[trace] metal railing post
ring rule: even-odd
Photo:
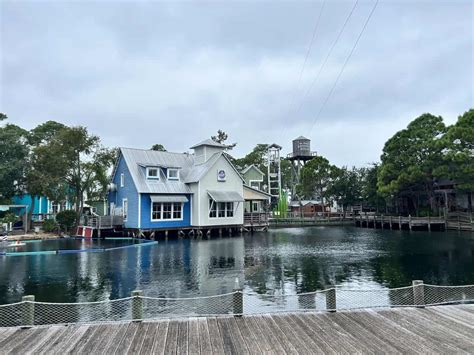
[[[33,295],[27,295],[22,297],[22,328],[28,328],[34,325],[34,310],[35,304],[34,306],[35,296]]]
[[[329,289],[327,289],[326,296],[326,307],[327,311],[332,312],[336,312],[337,305],[336,302],[336,287],[331,285]]]
[[[413,280],[412,283],[413,287],[414,305],[417,307],[424,308],[425,306],[424,293],[424,285],[423,280]]]
[[[234,288],[233,293],[234,291],[233,298],[233,312],[234,316],[241,317],[243,313],[243,293],[241,287],[240,288],[239,278],[236,278],[235,281]]]
[[[139,290],[133,290],[131,294],[133,298],[132,301],[132,320],[136,322],[138,321],[138,322],[143,320],[143,300],[141,296],[143,295],[143,291]]]

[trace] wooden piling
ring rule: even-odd
[[[29,328],[34,325],[34,310],[35,306],[34,302],[35,300],[35,296],[33,295],[27,295],[22,297],[23,304],[22,311],[22,328]]]
[[[336,302],[336,291],[335,287],[331,285],[327,290],[326,293],[326,307],[327,311],[332,312],[336,312],[337,305]]]
[[[425,307],[424,292],[424,285],[423,280],[413,280],[412,282],[413,288],[414,304],[416,307],[423,308]]]
[[[143,320],[143,299],[140,297],[143,295],[143,291],[139,290],[133,290],[131,294],[133,298],[132,301],[132,320],[135,322],[139,322]]]

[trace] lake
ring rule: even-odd
[[[185,297],[215,295],[232,291],[237,277],[245,291],[259,295],[274,295],[299,293],[317,290],[332,284],[355,289],[383,289],[410,285],[412,280],[419,279],[431,284],[448,285],[474,284],[474,234],[455,232],[420,232],[379,230],[350,227],[307,227],[271,230],[267,233],[198,240],[190,239],[162,241],[155,245],[97,253],[0,257],[0,304],[20,301],[22,296],[28,294],[36,295],[36,301],[63,302],[85,302],[128,297],[133,289],[141,289],[147,297]],[[27,244],[27,250],[47,250],[114,247],[127,244],[131,241],[115,241],[59,240]]]

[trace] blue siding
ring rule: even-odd
[[[33,212],[33,214],[46,214],[48,211],[48,205],[49,201],[45,196],[41,197],[41,210],[40,208],[39,197],[35,195],[35,204]],[[14,196],[12,200],[13,204],[22,205],[27,205],[27,209],[29,213],[32,203],[32,197],[29,193],[24,195],[20,196]],[[23,210],[20,212],[23,213]]]
[[[187,194],[188,202],[184,203],[183,210],[183,220],[173,221],[161,221],[157,222],[155,221],[151,222],[151,203],[150,194],[141,194],[141,228],[144,229],[174,228],[185,227],[191,227],[191,195]]]
[[[127,221],[123,223],[125,228],[139,228],[138,221],[138,193],[123,156],[120,157],[113,181],[113,182],[117,187],[117,191],[109,193],[109,203],[115,203],[115,207],[122,208],[123,199],[126,198],[128,201],[128,212]],[[124,176],[124,187],[120,187],[120,177],[123,172]]]

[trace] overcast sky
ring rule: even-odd
[[[413,119],[426,111],[443,116],[447,124],[455,122],[457,116],[473,106],[474,20],[473,1],[380,1],[332,94],[328,95],[376,0],[359,1],[345,29],[323,67],[324,62],[355,2],[327,0],[323,7],[323,2],[277,1],[208,2],[106,1],[1,1],[1,49],[0,112],[8,113],[9,121],[29,129],[47,120],[55,120],[71,125],[83,125],[102,138],[104,145],[148,148],[155,143],[162,143],[168,150],[181,152],[223,128],[237,145],[233,154],[238,157],[248,152],[258,143],[279,143],[287,154],[291,148],[291,140],[303,134],[312,140],[312,148],[337,165],[364,165],[379,159],[384,142]],[[322,6],[319,25],[303,72],[301,71]]]

